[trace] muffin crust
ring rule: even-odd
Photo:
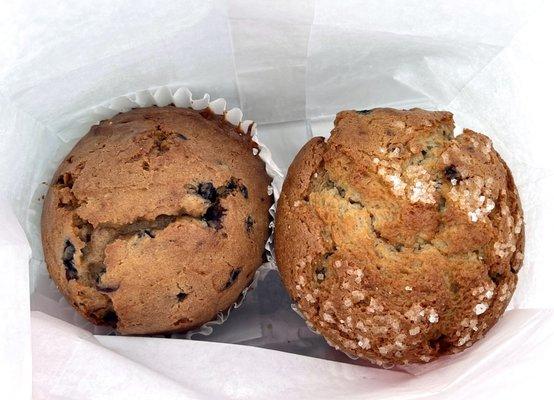
[[[361,112],[345,111],[337,114],[334,128],[328,141],[320,137],[313,138],[299,152],[289,169],[278,204],[275,242],[277,263],[285,285],[307,321],[335,347],[347,353],[362,357],[378,365],[387,365],[428,362],[443,354],[456,353],[467,348],[482,337],[496,322],[507,306],[517,284],[517,273],[522,264],[524,241],[522,211],[511,173],[486,136],[467,129],[457,137],[453,136],[454,123],[450,113],[419,110],[375,109]]]
[[[70,303],[84,316],[95,324],[111,324],[122,334],[148,334],[189,330],[211,320],[217,313],[230,307],[251,280],[255,271],[263,262],[271,199],[266,190],[270,181],[262,160],[252,154],[256,146],[249,136],[207,110],[199,111],[169,106],[135,109],[101,122],[83,137],[58,168],[44,203],[42,222],[42,237],[46,263],[51,277]]]

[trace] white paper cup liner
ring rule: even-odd
[[[266,171],[273,181],[268,187],[268,194],[277,197],[279,192],[275,178],[282,180],[283,174],[274,162],[270,150],[260,141],[256,127],[256,123],[250,120],[243,120],[243,112],[238,108],[227,109],[226,101],[221,97],[211,101],[208,93],[199,98],[193,98],[191,91],[185,87],[160,86],[127,94],[104,102],[82,113],[76,124],[79,128],[62,132],[57,135],[61,142],[57,152],[48,170],[51,176],[61,160],[66,156],[80,138],[86,134],[93,125],[134,108],[142,108],[154,106],[163,107],[171,104],[180,108],[190,108],[194,110],[203,110],[208,109],[215,114],[224,116],[225,120],[238,128],[244,133],[249,133],[253,141],[258,144],[258,149],[253,149],[253,153],[261,158],[266,166]],[[30,270],[38,272],[38,277],[31,281],[31,289],[32,293],[31,308],[41,310],[93,332],[95,334],[115,334],[115,330],[110,327],[94,325],[86,320],[68,304],[48,275],[43,257],[40,236],[40,216],[43,202],[32,204],[26,223],[34,256],[30,261]],[[189,339],[196,334],[209,335],[213,332],[213,326],[224,324],[232,310],[240,307],[247,293],[256,287],[258,279],[263,278],[268,271],[275,268],[273,245],[273,235],[276,206],[274,202],[270,208],[270,235],[265,245],[265,254],[267,261],[257,269],[250,284],[242,290],[236,301],[227,309],[217,313],[214,319],[195,329],[182,333],[173,333],[171,337]],[[35,192],[34,198],[41,198],[46,192],[48,188],[47,182],[43,182]]]

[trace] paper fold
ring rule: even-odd
[[[554,171],[549,143],[550,91],[554,66],[547,56],[553,32],[549,2],[513,2],[506,4],[469,0],[448,4],[441,1],[318,1],[274,2],[193,0],[185,5],[101,0],[92,7],[85,3],[52,6],[49,1],[0,5],[6,23],[0,25],[0,183],[0,259],[3,270],[0,308],[6,320],[0,341],[1,388],[11,391],[6,398],[28,397],[32,349],[35,398],[220,398],[225,399],[284,398],[372,398],[377,399],[535,397],[550,384],[547,374],[554,351],[553,299],[550,286],[554,279],[549,250],[554,239]],[[524,267],[509,311],[482,341],[455,357],[408,369],[388,371],[362,366],[330,348],[290,309],[290,301],[274,269],[264,268],[264,276],[235,313],[209,336],[188,340],[102,336],[106,331],[84,324],[64,301],[56,301],[57,288],[50,284],[43,264],[37,227],[47,183],[59,161],[98,117],[138,105],[166,104],[170,93],[177,105],[199,107],[210,104],[220,111],[223,99],[228,110],[240,107],[247,119],[259,122],[255,136],[271,151],[275,166],[283,172],[275,178],[274,194],[278,195],[287,167],[299,148],[312,136],[328,135],[337,110],[391,105],[403,108],[419,106],[453,111],[457,126],[487,133],[514,173],[524,208],[527,241]],[[122,95],[156,87],[168,88],[156,93],[140,92],[131,100]],[[181,86],[213,97],[193,100]],[[34,293],[31,318],[28,311],[29,292]],[[100,105],[97,116],[91,119],[91,108]]]

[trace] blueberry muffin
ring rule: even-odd
[[[522,210],[511,173],[486,136],[466,129],[459,136],[453,137],[453,121],[451,113],[414,110],[375,109],[361,112],[347,111],[338,113],[330,139],[313,138],[301,150],[291,165],[278,203],[275,242],[276,258],[285,286],[309,323],[336,348],[379,365],[389,365],[428,362],[442,355],[460,352],[482,338],[503,313],[515,289],[518,271],[522,265],[524,241]]]
[[[208,110],[197,111],[169,106],[136,109],[118,115],[95,126],[78,143],[58,168],[45,200],[42,217],[42,239],[46,263],[51,277],[69,302],[84,316],[95,324],[110,324],[123,334],[149,334],[185,331],[210,321],[220,311],[228,309],[251,281],[256,270],[264,260],[264,246],[268,236],[270,197],[268,193],[269,178],[251,137]]]

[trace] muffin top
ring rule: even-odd
[[[481,338],[500,316],[509,302],[517,281],[517,273],[522,263],[524,234],[521,206],[511,173],[486,136],[467,129],[454,138],[452,113],[419,110],[375,109],[361,112],[345,111],[337,114],[334,128],[328,141],[320,137],[314,138],[303,147],[291,165],[278,203],[275,241],[277,262],[287,289],[309,323],[335,347],[380,365],[427,362],[442,354],[459,352]]]
[[[42,220],[42,236],[46,262],[51,276],[62,293],[86,317],[96,324],[111,324],[122,334],[156,333],[187,330],[211,320],[219,311],[227,309],[251,281],[256,270],[263,262],[265,243],[268,237],[269,209],[271,201],[268,191],[269,178],[263,161],[253,154],[256,145],[249,136],[208,110],[200,111],[169,106],[134,109],[102,122],[81,139],[57,170],[45,201]]]

